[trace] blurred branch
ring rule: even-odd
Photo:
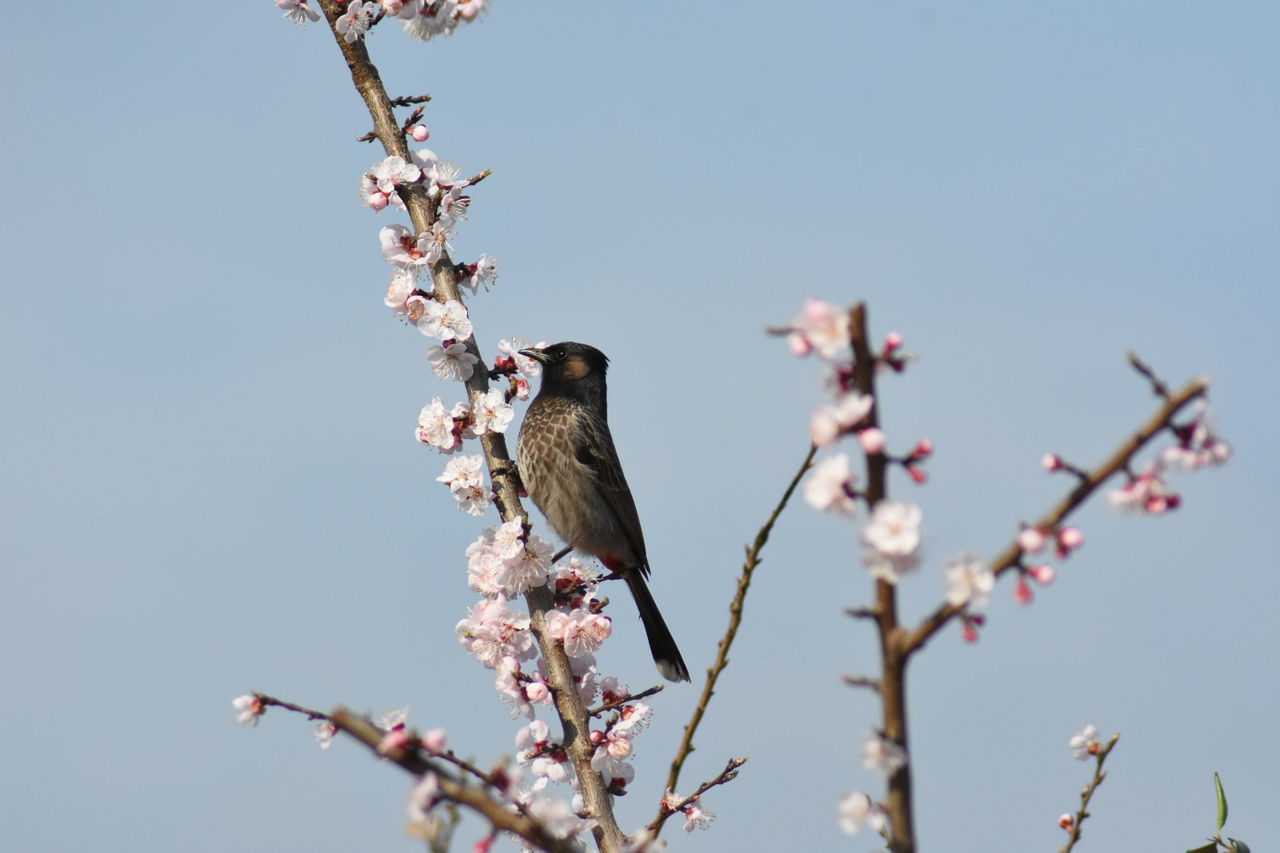
[[[746,556],[735,594],[729,606],[730,618],[726,631],[719,643],[716,658],[708,672],[706,682],[689,723],[685,726],[683,738],[672,762],[664,790],[675,790],[685,761],[694,750],[693,738],[705,714],[719,678],[729,663],[728,655],[741,623],[744,604],[754,571],[761,561],[761,552],[768,540],[774,525],[785,508],[803,476],[809,468],[818,448],[811,446],[802,463],[767,520],[757,534],[754,541],[746,550]],[[661,829],[662,821],[656,820],[655,832]]]
[[[590,741],[589,719],[564,650],[546,632],[545,613],[554,606],[552,593],[544,587],[532,590],[525,597],[556,708],[562,724],[565,747],[580,783],[586,813],[598,823],[594,832],[598,846],[606,853],[616,853],[625,840],[612,811],[612,802],[601,776],[590,766],[595,747]],[[335,23],[345,10],[334,0],[320,0],[320,6],[350,71],[354,85],[366,105],[373,120],[375,132],[387,154],[412,162],[405,136],[393,113],[394,102],[389,98],[376,67],[371,62],[363,38],[348,43],[336,30]],[[480,439],[501,516],[505,522],[519,518],[527,525],[529,517],[520,502],[518,479],[502,433],[487,431]],[[415,233],[428,231],[437,218],[436,206],[422,183],[402,185],[398,191],[411,217]],[[432,267],[433,297],[442,303],[453,299],[462,302],[455,265],[446,252]],[[468,352],[477,358],[479,364],[466,383],[472,404],[489,389],[487,372],[473,333],[464,343]]]

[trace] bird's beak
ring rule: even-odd
[[[549,360],[547,354],[541,349],[530,347],[519,351],[520,354],[545,364]]]

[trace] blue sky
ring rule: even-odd
[[[1213,829],[1212,772],[1220,771],[1232,803],[1228,832],[1263,850],[1277,845],[1276,571],[1275,325],[1280,266],[1280,118],[1275,99],[1280,12],[1271,3],[801,4],[570,5],[500,3],[482,22],[426,46],[379,27],[369,45],[392,94],[430,93],[431,148],[471,173],[491,168],[456,245],[462,260],[490,252],[503,264],[498,287],[471,302],[482,350],[506,336],[587,340],[612,356],[612,427],[646,527],[657,596],[694,672],[710,664],[742,553],[805,452],[808,416],[820,397],[819,369],[763,334],[810,296],[869,303],[875,332],[900,331],[920,361],[882,389],[882,414],[894,448],[928,435],[937,448],[927,487],[894,480],[891,493],[924,506],[928,563],[902,590],[905,613],[918,618],[940,599],[942,559],[965,548],[992,554],[1066,487],[1038,469],[1046,450],[1093,465],[1149,414],[1155,401],[1123,362],[1132,347],[1172,382],[1208,373],[1218,424],[1237,452],[1230,466],[1180,479],[1186,504],[1168,519],[1118,518],[1099,503],[1078,516],[1088,542],[1026,609],[1001,585],[979,645],[946,630],[911,667],[913,754],[923,850],[1055,849],[1089,767],[1071,761],[1065,740],[1085,722],[1124,732],[1080,849],[1187,849]],[[255,732],[233,725],[230,698],[254,688],[318,707],[411,708],[415,724],[446,727],[456,748],[485,765],[514,750],[514,729],[482,669],[454,641],[453,626],[472,602],[462,552],[485,523],[458,513],[437,477],[443,460],[411,439],[417,411],[435,395],[458,396],[427,369],[424,339],[385,310],[377,228],[397,219],[360,208],[356,185],[379,152],[354,140],[370,126],[335,46],[320,26],[295,32],[266,0],[238,4],[55,4],[13,11],[16,38],[3,56],[9,161],[0,243],[8,278],[0,324],[4,396],[2,666],[0,793],[9,805],[0,843],[12,850],[411,850],[402,812],[409,781],[347,743],[321,754],[303,721],[272,713]],[[747,606],[747,623],[685,779],[713,776],[731,754],[752,756],[740,778],[705,802],[720,818],[709,833],[672,837],[676,849],[871,848],[836,831],[833,806],[841,791],[878,784],[856,761],[857,743],[879,712],[839,678],[873,666],[875,637],[841,615],[870,594],[851,526],[799,504],[779,523]],[[669,688],[636,748],[637,783],[618,808],[625,828],[647,822],[697,690]],[[638,689],[657,679],[623,601],[603,663]]]

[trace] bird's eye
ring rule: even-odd
[[[562,348],[558,348],[554,350],[553,349],[552,354],[553,358],[558,361],[562,361],[566,358],[567,354],[566,350]]]

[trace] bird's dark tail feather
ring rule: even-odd
[[[629,588],[635,600],[643,623],[654,660],[662,676],[671,682],[690,681],[689,671],[651,593],[642,575],[637,571],[629,571],[625,576]]]

